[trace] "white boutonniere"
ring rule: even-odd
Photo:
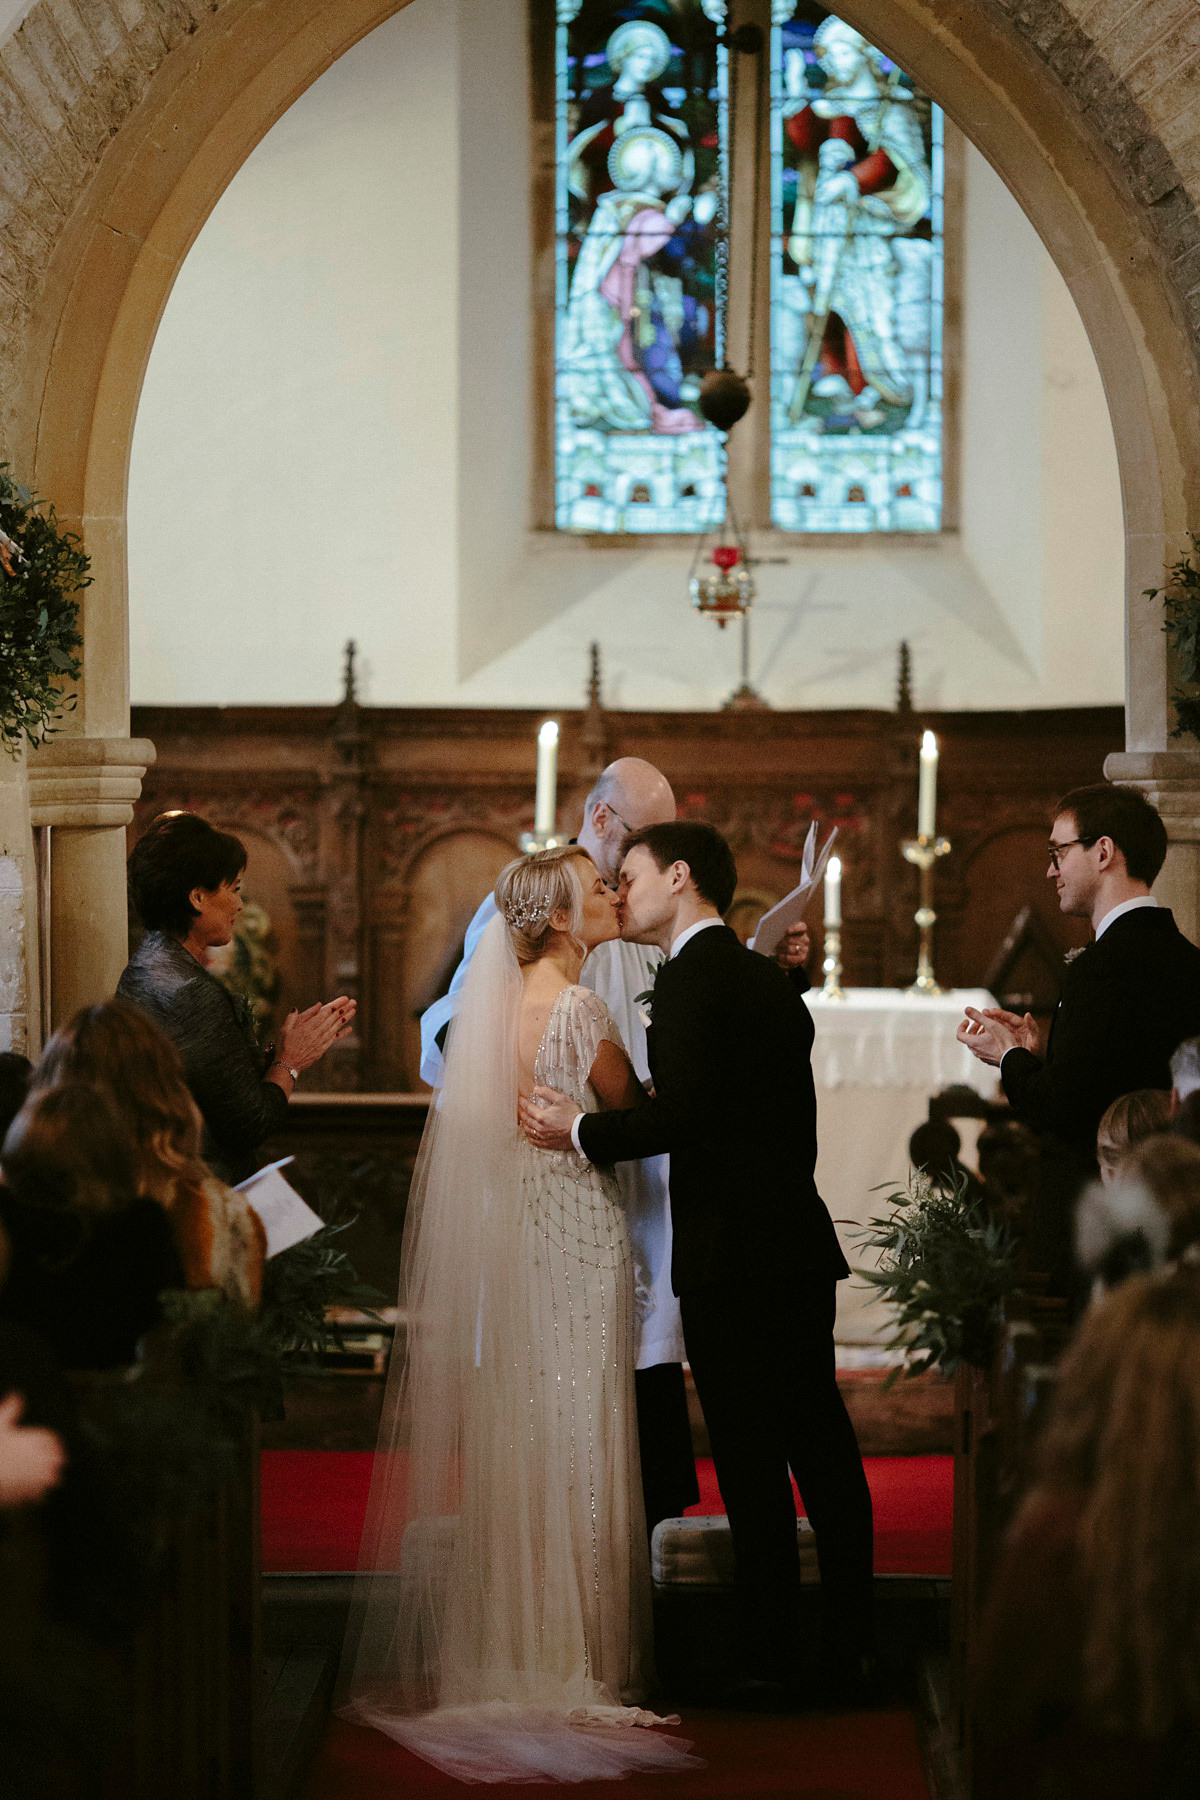
[[[646,970],[651,985],[633,997],[633,1003],[643,1027],[648,1029],[650,1025],[655,985],[660,971],[664,965],[661,963],[656,967],[647,963]]]
[[[1072,947],[1066,951],[1063,958],[1064,962],[1068,966],[1077,960],[1090,946],[1088,945]]]

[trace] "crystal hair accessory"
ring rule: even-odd
[[[517,904],[509,903],[504,910],[504,916],[507,924],[513,929],[524,930],[531,926],[543,923],[549,916],[549,908],[543,901],[528,901]]]

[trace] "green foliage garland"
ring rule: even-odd
[[[1179,674],[1183,682],[1193,687],[1200,685],[1200,569],[1193,560],[1200,551],[1200,537],[1193,533],[1191,537],[1192,551],[1167,567],[1167,587],[1143,590],[1144,597],[1154,599],[1162,596],[1166,620],[1163,629],[1177,655]],[[1188,734],[1200,739],[1200,696],[1177,689],[1171,696],[1177,715],[1177,725],[1171,735],[1175,738]]]
[[[856,1269],[895,1309],[897,1328],[887,1347],[904,1351],[904,1375],[918,1375],[937,1364],[948,1378],[962,1361],[980,1369],[989,1366],[1000,1302],[1019,1288],[1010,1227],[991,1216],[982,1198],[972,1198],[966,1175],[957,1177],[951,1186],[936,1185],[923,1171],[914,1171],[904,1189],[888,1196],[889,1217],[873,1218],[855,1235],[867,1246],[883,1252],[876,1270]]]
[[[62,683],[80,677],[78,603],[72,596],[90,584],[89,560],[75,535],[59,531],[53,507],[44,507],[29,489],[14,482],[7,464],[0,464],[0,531],[18,547],[6,551],[13,573],[0,568],[0,743],[11,756],[17,753],[23,738],[34,745],[45,737],[62,711],[74,708],[74,696],[63,697]]]

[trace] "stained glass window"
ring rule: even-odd
[[[556,46],[555,518],[559,529],[606,533],[692,532],[710,528],[725,514],[723,441],[695,409],[701,379],[723,357],[722,184],[726,173],[726,50],[719,40],[726,0],[648,0],[628,5],[606,0],[557,0]]]
[[[856,30],[818,6],[774,0],[771,45],[771,520],[791,532],[937,531],[942,517],[943,116],[925,93]]]

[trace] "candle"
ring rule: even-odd
[[[555,720],[547,720],[541,725],[538,735],[538,748],[534,830],[537,835],[554,835],[556,816],[556,771],[559,728]]]
[[[920,766],[918,808],[918,838],[934,839],[935,834],[936,797],[938,756],[938,741],[933,732],[927,729],[923,735],[920,753]]]
[[[824,878],[824,923],[827,928],[840,928],[842,922],[841,905],[841,887],[842,863],[840,857],[832,856],[827,863]]]

